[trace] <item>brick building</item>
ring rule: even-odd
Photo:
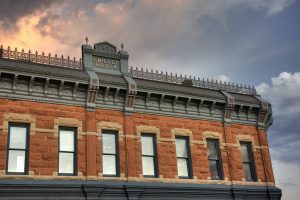
[[[272,123],[271,105],[259,96],[254,88],[206,80],[202,80],[175,74],[168,74],[129,68],[127,51],[119,50],[107,41],[91,45],[82,45],[82,60],[78,60],[35,53],[0,48],[0,199],[255,199],[281,199],[281,190],[275,187],[266,131]]]

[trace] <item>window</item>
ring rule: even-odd
[[[67,175],[71,176],[73,175],[77,175],[77,150],[76,152],[77,146],[77,128],[61,127],[59,129],[59,164],[58,162],[59,167],[58,174],[61,175]]]
[[[119,164],[118,145],[118,134],[114,132],[106,131],[102,131],[102,156],[103,176],[119,176]]]
[[[220,154],[219,141],[216,139],[207,139],[207,148],[208,156],[209,166],[211,177],[211,179],[216,180],[222,180],[223,178],[222,166]]]
[[[28,170],[29,150],[28,151],[29,143],[29,125],[25,124],[9,123],[8,145],[6,146],[8,147],[7,152],[7,160],[6,173],[9,174],[19,174],[21,175],[28,174]]]
[[[254,160],[253,156],[251,143],[247,142],[242,142],[240,143],[241,149],[242,160],[243,166],[244,174],[246,181],[256,181],[256,174],[254,164]]]
[[[142,159],[143,173],[144,177],[158,177],[157,160],[156,138],[154,134],[142,134],[141,138],[142,152]]]
[[[176,136],[176,151],[177,159],[178,177],[181,178],[190,178],[192,177],[191,166],[191,158],[189,148],[189,144],[188,137],[182,137]]]

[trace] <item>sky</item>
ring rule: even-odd
[[[300,125],[300,59],[300,0],[151,0],[45,0],[0,0],[0,44],[7,47],[43,52],[79,58],[81,57],[81,45],[85,43],[85,37],[89,37],[89,44],[104,41],[108,41],[120,48],[120,43],[124,43],[124,49],[130,54],[129,65],[135,67],[153,69],[186,74],[202,78],[210,78],[255,86],[259,94],[273,104],[274,123],[268,132],[268,137],[277,186],[283,190],[283,200],[289,200],[298,199],[296,195],[300,187]]]

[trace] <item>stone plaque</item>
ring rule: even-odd
[[[93,61],[96,67],[111,69],[115,70],[119,68],[120,62],[119,60],[107,58],[101,57],[93,57]]]

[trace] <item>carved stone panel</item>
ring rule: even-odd
[[[117,51],[116,47],[108,42],[99,42],[101,43],[97,43],[94,45],[94,49],[96,50],[108,52],[116,53]]]

